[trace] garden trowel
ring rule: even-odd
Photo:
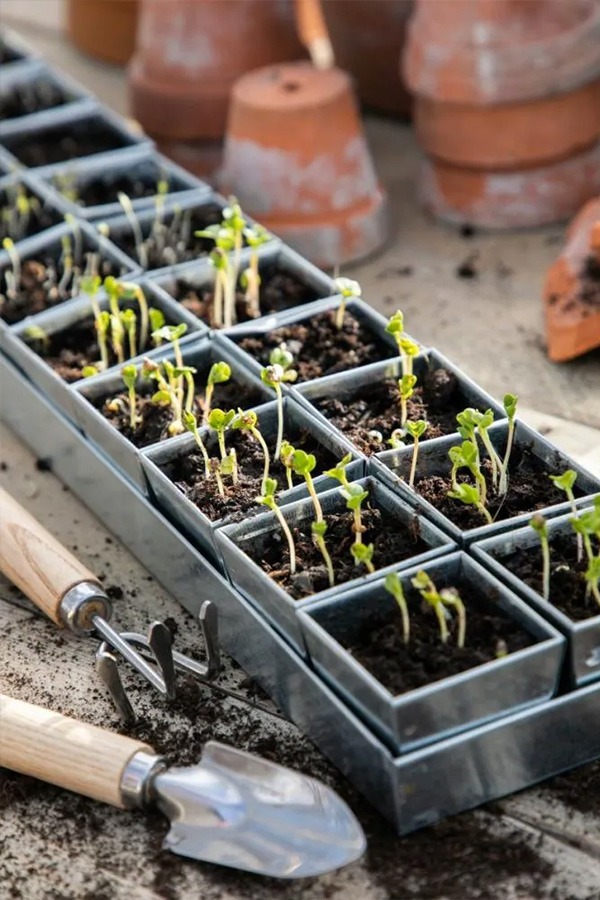
[[[289,878],[320,875],[348,864],[362,855],[366,846],[363,830],[348,807],[331,789],[312,778],[245,752],[216,742],[207,742],[198,765],[186,768],[171,767],[145,743],[0,694],[0,766],[125,809],[155,806],[169,818],[172,825],[162,845],[178,854],[267,876]]]

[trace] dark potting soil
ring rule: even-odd
[[[282,271],[277,263],[270,263],[260,267],[260,315],[283,311],[319,299],[318,292],[289,272]],[[213,327],[217,327],[213,314],[213,304],[214,292],[212,286],[196,286],[184,279],[177,279],[174,297],[195,316]],[[236,291],[236,313],[238,322],[244,322],[252,319],[242,288]]]
[[[60,106],[68,102],[69,98],[64,90],[47,79],[40,78],[34,80],[15,84],[10,90],[0,95],[0,120],[6,120],[27,115]]]
[[[264,335],[255,335],[238,340],[239,346],[263,365],[268,365],[270,352],[284,342],[294,357],[294,367],[298,372],[298,383],[343,371],[395,356],[396,352],[387,342],[373,333],[370,329],[349,313],[345,314],[342,328],[338,330],[335,324],[335,309],[312,317],[307,322],[283,326]]]
[[[549,478],[549,474],[560,474],[564,466],[560,459],[551,468],[536,456],[528,446],[514,444],[509,463],[508,491],[502,499],[493,493],[491,477],[491,468],[487,459],[483,460],[482,467],[488,488],[487,508],[495,521],[501,521],[525,513],[532,513],[545,507],[566,501],[565,495]],[[445,473],[423,476],[417,471],[415,486],[416,492],[462,530],[478,527],[487,523],[475,507],[464,505],[459,501],[448,497],[447,493],[451,489],[449,460],[447,466],[439,468]],[[472,483],[472,477],[460,472],[457,481]],[[574,492],[576,498],[583,495],[575,483]],[[407,460],[406,468],[411,464]]]
[[[286,538],[278,527],[259,545],[242,547],[250,557],[275,581],[295,599],[301,599],[329,588],[327,573],[321,553],[314,543],[311,533],[312,517],[292,527],[297,557],[296,573],[292,575],[289,568],[289,552]],[[366,530],[362,537],[365,544],[374,543],[375,549],[373,563],[376,569],[395,564],[426,551],[430,548],[421,537],[417,517],[409,527],[367,499],[362,512],[362,523]],[[326,545],[332,559],[336,586],[366,574],[366,569],[356,566],[350,550],[356,538],[352,529],[353,521],[352,513],[345,511],[338,513],[327,513],[325,518],[327,522]]]
[[[6,238],[12,238],[15,243],[20,240],[34,235],[63,221],[59,213],[53,210],[27,188],[21,185],[22,194],[29,200],[34,200],[34,204],[27,216],[19,215],[17,218],[14,214],[16,194],[15,190],[0,190],[0,243]],[[13,214],[8,222],[4,217],[5,211]]]
[[[573,620],[580,620],[595,616],[600,616],[600,607],[592,595],[586,596],[586,583],[584,576],[587,566],[587,558],[584,553],[581,560],[577,560],[577,544],[575,534],[571,535],[550,535],[550,603]],[[528,548],[519,548],[508,554],[493,553],[495,557],[512,573],[541,595],[543,590],[542,561],[541,550],[539,546]],[[594,552],[598,552],[597,542],[592,539]]]
[[[55,333],[47,335],[46,340],[34,338],[28,340],[26,331],[24,336],[34,351],[66,382],[72,383],[82,378],[82,370],[89,365],[97,365],[100,359],[100,353],[94,319],[92,314]],[[108,348],[109,366],[116,365],[118,360],[109,342]],[[136,309],[136,304],[121,303],[120,309],[132,308]],[[127,350],[128,344],[125,338],[125,358],[129,358]],[[139,346],[139,321],[137,331]],[[167,319],[166,324],[175,324]]]
[[[400,405],[397,379],[392,378],[374,383],[370,382],[360,387],[347,397],[335,396],[312,400],[317,409],[353,443],[359,450],[367,455],[390,448],[388,441],[393,430],[400,427]],[[430,424],[420,442],[456,432],[456,415],[468,404],[455,375],[442,367],[426,374],[416,385],[413,396],[407,403],[409,421],[424,419]],[[411,440],[407,434],[405,441]]]
[[[117,202],[119,193],[124,193],[132,200],[155,196],[157,192],[157,183],[161,173],[157,169],[156,178],[142,175],[138,176],[133,173],[117,173],[113,171],[107,171],[88,181],[77,189],[77,197],[76,202],[85,207],[92,207]]]
[[[441,643],[437,619],[431,607],[423,605],[417,592],[411,588],[406,593],[410,616],[410,639],[408,645],[404,644],[401,617],[398,610],[394,608],[384,615],[374,615],[372,620],[357,633],[339,621],[341,617],[331,615],[326,622],[320,614],[318,621],[370,672],[393,694],[398,695],[468,670],[497,658],[498,651],[512,653],[536,643],[534,639],[490,600],[494,600],[493,594],[487,593],[483,605],[482,598],[469,584],[444,582],[440,578],[437,589],[456,587],[466,607],[467,624],[465,645],[462,649],[456,646],[457,619],[454,615],[449,623],[450,637],[446,644]]]
[[[5,147],[24,165],[32,168],[61,162],[107,151],[119,149],[131,145],[118,131],[107,123],[92,116],[73,123],[48,127],[36,132],[34,140],[29,134],[12,135],[4,140]]]
[[[264,466],[264,456],[259,443],[246,433],[227,432],[226,448],[235,447],[239,469],[239,484],[234,486],[230,478],[224,480],[225,498],[220,497],[214,477],[207,481],[204,477],[204,465],[200,451],[193,451],[161,466],[162,470],[188,498],[212,521],[226,518],[230,522],[239,521],[250,509],[267,511],[255,501],[260,492]],[[337,461],[331,452],[317,442],[309,432],[290,427],[286,427],[286,439],[290,440],[296,448],[315,455],[317,460],[317,471],[332,467]],[[279,492],[287,489],[286,473],[280,461],[271,461],[270,476],[277,479]],[[211,440],[206,444],[209,456],[218,456],[216,441]],[[274,441],[264,434],[271,455],[274,449]],[[301,483],[295,478],[294,487]]]
[[[114,427],[138,448],[144,447],[169,438],[168,427],[172,420],[172,410],[160,407],[152,403],[149,397],[144,395],[152,392],[157,388],[153,381],[152,386],[135,388],[139,398],[136,407],[136,414],[142,419],[133,432],[130,426],[129,401],[127,392],[109,397],[94,398],[93,404]],[[258,390],[240,383],[233,378],[229,382],[215,385],[212,404],[227,409],[237,406],[247,409],[258,404],[263,397]],[[194,411],[200,421],[204,410],[204,391],[196,396]],[[196,384],[205,385],[208,375],[208,369],[199,371],[194,377]],[[109,408],[110,402],[115,399],[120,405],[116,411]]]
[[[221,222],[222,218],[222,207],[215,203],[208,203],[190,210],[185,210],[181,215],[165,214],[157,237],[155,220],[141,225],[147,257],[147,269],[154,269],[193,260],[206,255],[214,249],[214,241],[207,238],[195,236],[195,232]],[[110,239],[132,259],[139,261],[135,237],[128,227],[123,233],[110,233]]]
[[[0,304],[0,316],[9,324],[15,324],[29,316],[58,305],[76,295],[73,291],[75,277],[81,270],[81,266],[74,267],[73,273],[59,291],[59,286],[64,270],[58,254],[45,253],[22,262],[18,293],[16,297],[7,297],[7,287],[4,272],[0,272],[0,298],[5,297],[4,302]],[[99,262],[99,274],[103,277],[110,275],[119,278],[126,270],[109,260],[101,258]],[[51,286],[44,286],[51,278]]]

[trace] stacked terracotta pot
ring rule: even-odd
[[[134,50],[139,0],[67,0],[67,28],[70,39],[79,50],[88,55],[108,62],[124,65],[128,62]]]
[[[572,215],[582,203],[600,191],[600,4],[595,0],[418,0],[410,25],[404,63],[406,80],[416,99],[414,113],[418,138],[427,155],[421,185],[423,203],[440,218],[488,227],[527,227],[557,221]]]
[[[129,68],[130,111],[165,153],[186,168],[200,175],[207,175],[218,163],[226,125],[230,91],[235,81],[244,73],[259,66],[300,57],[304,54],[295,32],[292,0],[229,0],[222,2],[206,0],[140,0],[136,50]]]

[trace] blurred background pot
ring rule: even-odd
[[[354,77],[360,101],[375,110],[407,118],[410,113],[410,97],[400,76],[398,65],[404,43],[406,24],[413,6],[412,0],[323,0],[323,10],[335,54],[336,64]]]
[[[67,27],[69,36],[73,44],[85,54],[104,61],[124,65],[128,62],[134,50],[139,0],[67,0]]]
[[[225,130],[230,91],[234,82],[247,71],[269,63],[298,58],[304,55],[295,31],[291,0],[229,0],[222,2],[205,0],[141,0],[136,49],[128,72],[131,112],[148,133],[159,141],[189,141],[221,139]]]
[[[469,192],[474,194],[474,184],[486,182],[486,173],[501,183],[503,172],[518,173],[527,183],[544,182],[550,170],[554,183],[565,177],[565,190],[552,190],[553,204],[543,190],[530,189],[526,196],[527,214],[516,208],[513,219],[501,203],[496,221],[491,206],[485,217],[469,219],[474,224],[504,227],[540,224],[570,216],[582,201],[595,194],[594,179],[600,168],[590,171],[590,152],[600,139],[600,5],[594,0],[452,0],[418,0],[409,27],[403,69],[410,89],[415,95],[414,117],[418,139],[430,160],[437,179],[470,185]],[[464,204],[453,205],[452,196],[461,192],[445,189],[446,204],[428,203],[441,218],[466,221]],[[571,190],[570,183],[577,179],[576,168],[581,171],[580,182],[589,183],[587,194]],[[565,160],[573,160],[573,167],[560,167]],[[424,177],[431,179],[431,172],[426,168]]]

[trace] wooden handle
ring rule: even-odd
[[[335,64],[334,54],[321,5],[320,0],[296,0],[295,7],[296,26],[300,40],[309,52],[314,66],[319,69],[325,69],[332,68]]]
[[[98,579],[37,522],[12,496],[0,487],[0,570],[8,578],[51,619],[57,624],[62,625],[59,613],[60,601],[68,590],[83,581],[88,581],[101,587]]]
[[[151,747],[139,741],[92,726],[60,714],[4,695],[0,695],[0,766],[33,777],[111,805],[124,808],[120,788],[123,772],[130,759],[138,752],[154,753]]]

